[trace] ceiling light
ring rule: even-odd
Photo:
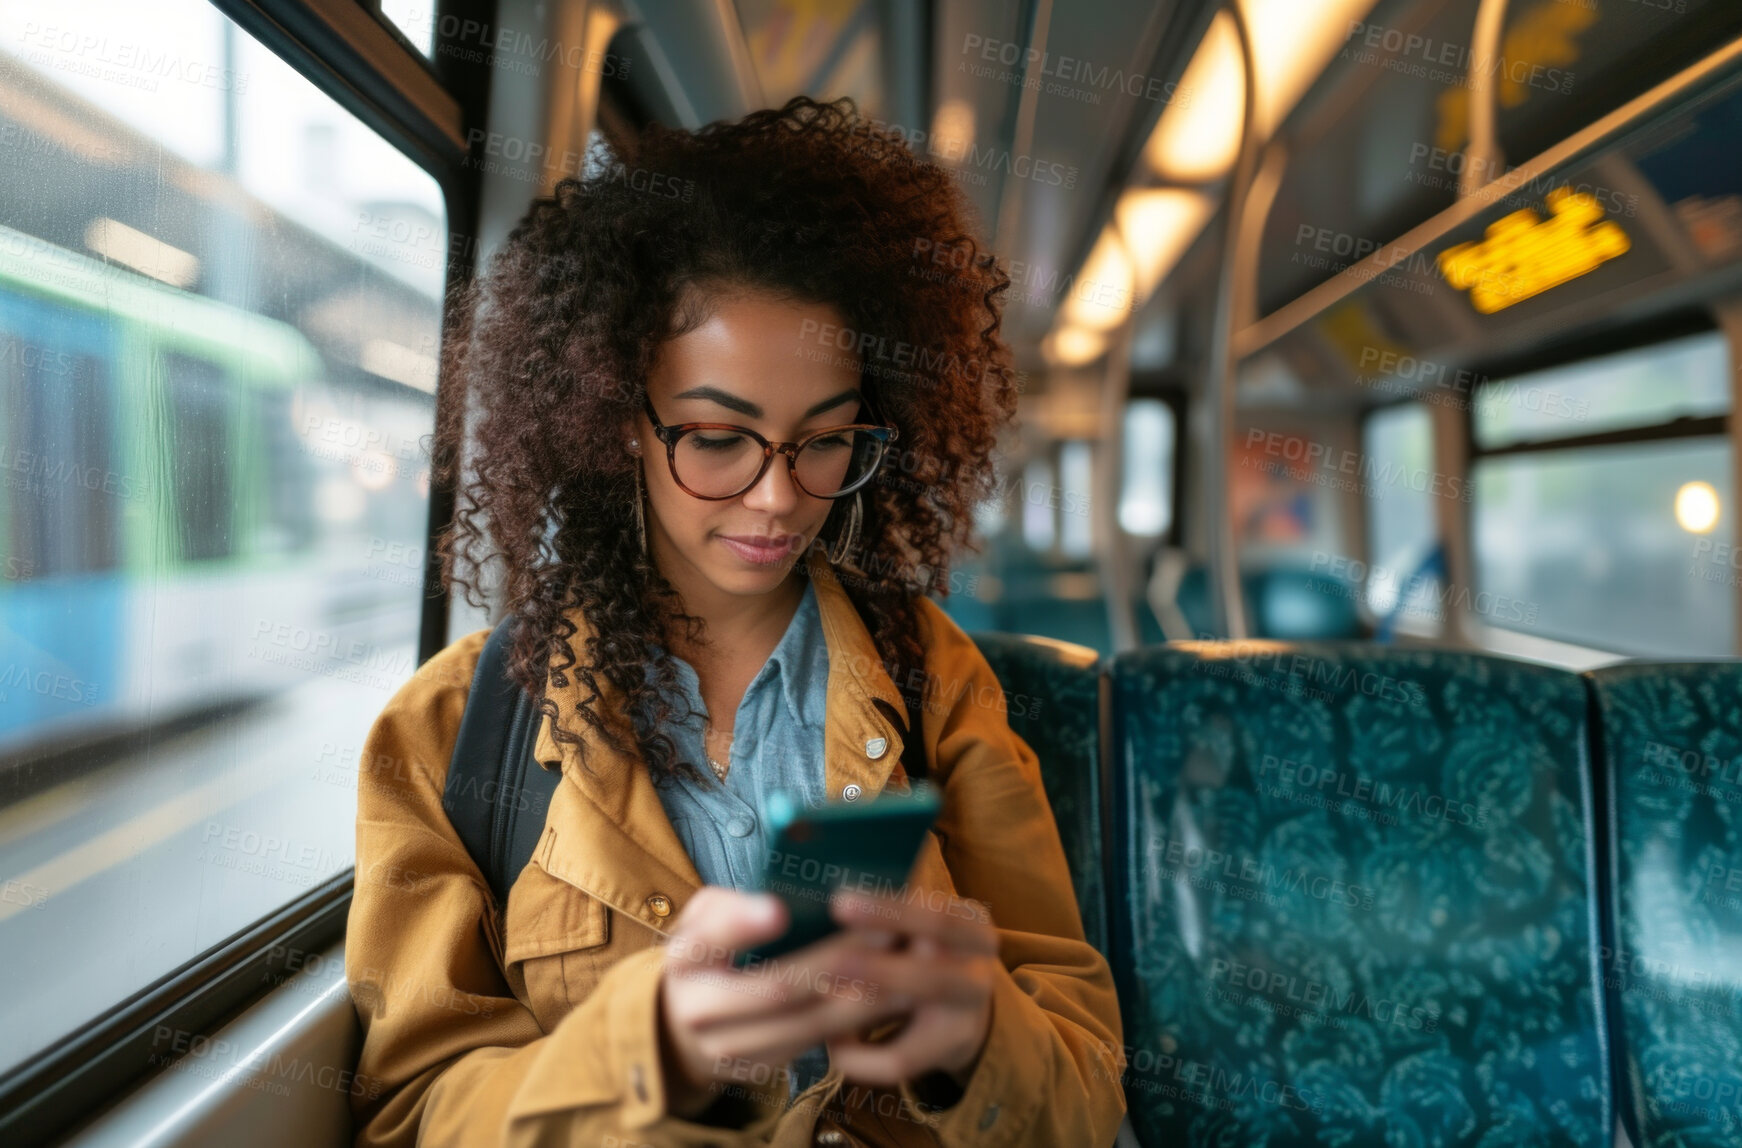
[[[1201,193],[1178,189],[1134,190],[1122,193],[1115,210],[1115,219],[1134,267],[1138,303],[1148,298],[1202,230],[1212,211],[1212,200]]]
[[[1261,138],[1268,138],[1313,82],[1322,73],[1373,7],[1375,0],[1244,0],[1239,0],[1252,38],[1257,68],[1257,103],[1256,128]]]
[[[1219,178],[1231,168],[1237,156],[1244,106],[1243,72],[1237,31],[1233,19],[1226,12],[1218,12],[1188,65],[1178,87],[1145,148],[1148,165],[1163,178],[1179,182],[1203,182]]]
[[[1162,179],[1185,183],[1213,181],[1227,174],[1237,158],[1244,110],[1244,78],[1238,33],[1232,16],[1218,11],[1187,67],[1176,92],[1145,148],[1148,166]],[[1255,129],[1260,139],[1269,137],[1374,6],[1374,0],[1241,0],[1241,9],[1250,33],[1257,71]]]
[[[1116,226],[1110,223],[1101,233],[1077,277],[1071,282],[1060,312],[1064,323],[1099,330],[1107,330],[1118,326],[1128,318],[1134,308],[1135,267]]]
[[[1104,352],[1106,345],[1105,337],[1099,332],[1073,326],[1066,326],[1057,330],[1050,336],[1044,349],[1049,359],[1063,366],[1082,366],[1092,362]]]

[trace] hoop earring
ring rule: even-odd
[[[640,548],[644,556],[650,556],[648,548],[644,522],[643,501],[643,491],[641,479],[641,467],[638,459],[634,472],[635,486],[634,516],[637,529]]]
[[[861,524],[862,514],[860,493],[855,493],[852,505],[849,513],[847,526],[826,553],[831,564],[840,565],[851,551],[856,539]]]

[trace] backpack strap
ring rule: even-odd
[[[900,761],[910,783],[927,780],[929,772],[923,744],[923,702],[917,703],[904,689],[903,696],[909,721],[907,736],[903,738],[903,745]]]
[[[508,655],[512,645],[514,620],[511,616],[495,626],[479,658],[449,766],[443,797],[444,811],[495,896],[497,906],[505,909],[509,887],[529,860],[544,828],[549,803],[560,780],[560,771],[546,769],[534,760],[533,749],[541,716],[533,700],[508,675]]]

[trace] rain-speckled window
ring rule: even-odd
[[[435,180],[203,0],[11,0],[0,8],[0,551],[0,981],[0,1072],[12,1067],[276,910],[351,867],[359,747],[373,717],[416,666],[429,481],[422,437],[431,431],[447,237],[445,203]]]

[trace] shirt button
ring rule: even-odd
[[[672,904],[669,898],[661,894],[655,894],[647,898],[646,904],[651,912],[656,916],[662,918],[668,917],[672,911]]]
[[[727,823],[726,828],[728,833],[734,837],[739,838],[747,837],[753,832],[755,825],[753,819],[746,815],[740,814],[732,817]]]
[[[856,801],[860,796],[862,791],[860,786],[856,784],[847,784],[842,791],[842,797],[849,802]]]

